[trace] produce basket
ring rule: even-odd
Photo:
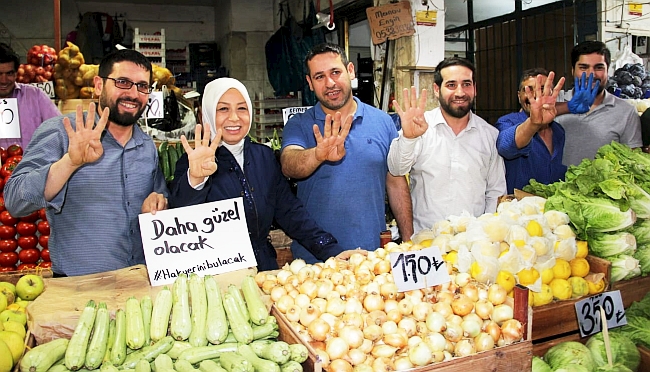
[[[0,273],[0,282],[7,282],[11,283],[15,285],[20,278],[25,275],[31,274],[38,275],[44,278],[53,278],[53,271],[49,268],[38,268],[26,270],[5,272]]]

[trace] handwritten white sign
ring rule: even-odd
[[[18,110],[17,99],[15,98],[2,98],[0,101],[0,138],[21,138],[19,114]]]
[[[283,114],[283,123],[286,124],[289,119],[296,114],[303,113],[310,108],[312,107],[310,106],[303,106],[301,107],[293,107],[285,108],[282,110]]]
[[[149,98],[148,104],[144,114],[148,119],[160,119],[164,118],[164,100],[162,91],[155,91],[150,93]]]
[[[196,273],[202,276],[218,274],[256,266],[257,264],[250,240],[243,205],[243,198],[236,198],[173,209],[158,212],[154,215],[147,213],[139,215],[141,234],[149,278],[152,286],[171,284],[180,273]]]
[[[400,252],[390,252],[391,269],[395,283],[399,292],[425,288],[449,282],[450,278],[445,261],[442,259],[440,251],[437,246],[416,251]]]
[[[600,311],[604,311],[608,329],[620,326],[627,324],[624,308],[620,292],[619,290],[597,294],[582,300],[576,302],[575,305],[581,337],[585,337],[602,331]]]
[[[34,83],[29,84],[32,85],[43,91],[50,98],[55,98],[55,96],[54,85],[52,81],[48,81],[44,82]]]

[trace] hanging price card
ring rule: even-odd
[[[601,317],[600,312],[603,311],[607,320],[607,328],[613,328],[627,324],[624,308],[619,290],[604,292],[576,302],[575,305],[580,332],[582,337],[585,337],[596,333],[601,332]]]
[[[164,105],[163,92],[161,91],[150,92],[148,104],[144,114],[148,119],[160,119],[164,118]]]
[[[20,125],[17,101],[16,98],[2,98],[0,101],[0,138],[21,138]]]
[[[432,247],[416,251],[400,252],[394,252],[390,253],[391,268],[395,283],[398,287],[398,291],[402,292],[417,289],[426,288],[448,282],[451,280],[448,273],[445,261],[442,259],[440,251],[437,247]]]

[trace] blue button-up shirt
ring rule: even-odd
[[[538,133],[535,134],[528,145],[518,150],[515,140],[515,129],[529,117],[524,111],[513,113],[505,115],[499,118],[495,126],[500,132],[497,139],[497,148],[499,153],[504,159],[505,163],[507,190],[509,194],[513,193],[515,188],[520,189],[529,184],[531,178],[546,185],[564,179],[567,168],[562,162],[562,158],[565,140],[565,130],[555,121],[550,124],[552,135],[553,153],[550,153],[545,143]]]
[[[45,186],[50,166],[61,158],[67,151],[69,140],[62,123],[62,116],[44,122],[35,132],[30,146],[5,187],[5,203],[10,213],[15,216],[23,216],[43,207],[47,208],[47,216],[51,229],[49,244],[53,272],[70,276],[114,270],[133,265],[145,263],[138,219],[143,201],[152,191],[168,195],[166,184],[158,163],[157,149],[152,139],[138,127],[134,125],[132,138],[123,146],[106,130],[101,139],[104,153],[98,161],[84,165],[75,172],[57,195],[49,203],[44,200]],[[75,113],[68,116],[75,128]]]

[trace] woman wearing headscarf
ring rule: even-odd
[[[277,269],[276,251],[267,238],[274,219],[287,235],[309,249],[317,257],[322,260],[338,255],[343,250],[333,236],[319,227],[291,191],[272,150],[268,146],[252,142],[247,135],[251,128],[252,106],[247,90],[240,81],[230,78],[219,78],[206,85],[202,101],[203,125],[197,125],[194,150],[183,135],[181,140],[186,152],[177,162],[169,200],[170,208],[179,207],[239,197],[243,200],[250,239],[260,271]]]

